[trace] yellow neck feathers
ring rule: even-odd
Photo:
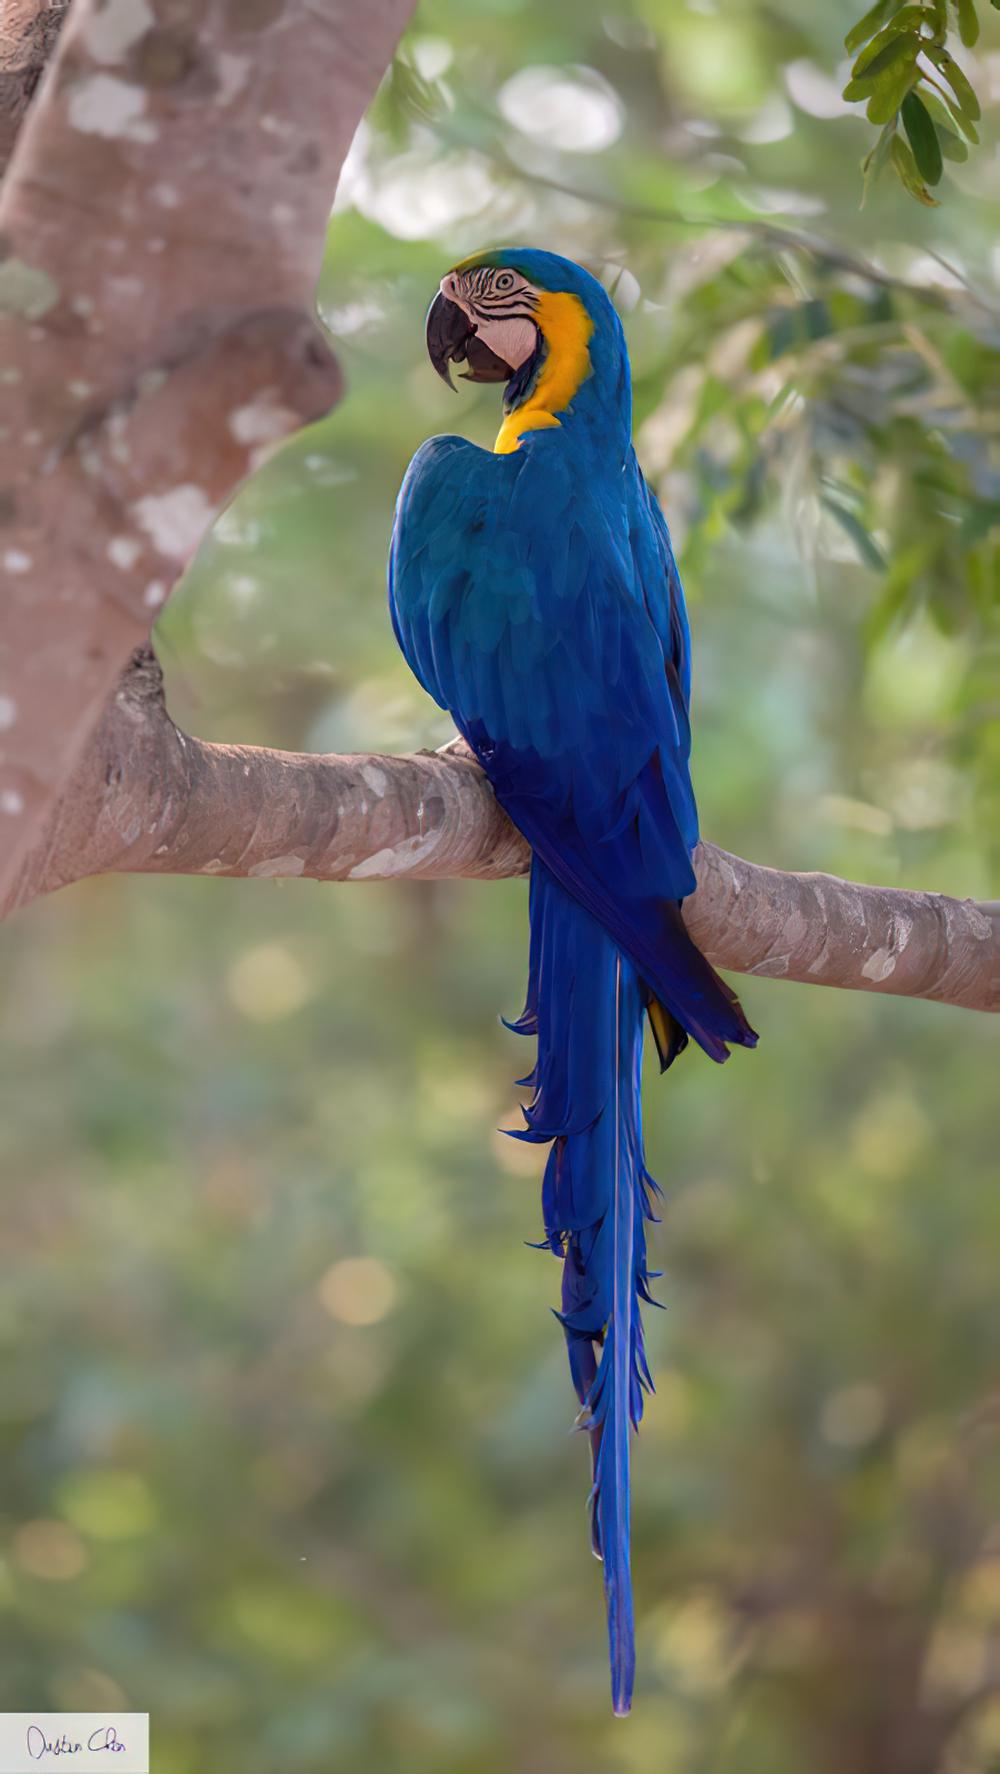
[[[510,453],[518,449],[521,435],[529,430],[560,426],[558,415],[568,407],[581,385],[593,371],[588,347],[594,324],[579,297],[563,292],[541,292],[535,314],[536,322],[547,344],[547,354],[535,387],[527,401],[505,417],[494,445],[494,453]]]

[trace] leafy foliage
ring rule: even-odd
[[[998,685],[986,686],[1000,600],[1000,483],[991,415],[1000,396],[1000,350],[994,320],[970,302],[942,308],[911,289],[864,280],[802,250],[776,258],[762,245],[738,253],[735,242],[726,263],[692,291],[668,348],[642,377],[640,411],[658,386],[677,399],[668,456],[659,451],[654,406],[645,433],[647,466],[688,475],[686,560],[698,570],[717,546],[722,526],[752,530],[780,503],[807,562],[831,585],[841,575],[832,562],[853,559],[870,586],[863,626],[873,646],[925,616],[942,636],[966,636],[978,659],[952,740],[965,751],[987,718]],[[987,835],[996,808],[994,762],[987,755],[975,777]]]
[[[950,0],[933,0],[932,4],[905,4],[898,0],[878,0],[845,37],[845,48],[856,57],[844,95],[848,101],[865,103],[868,120],[882,126],[878,140],[862,161],[865,194],[887,164],[891,164],[905,189],[924,206],[934,207],[938,201],[931,192],[941,181],[945,158],[959,164],[968,158],[968,143],[979,144],[980,102],[969,79],[948,48],[949,30],[957,29],[962,44],[971,49],[980,39],[979,0]],[[1000,0],[989,0],[993,8],[1000,8]]]

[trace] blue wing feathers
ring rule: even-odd
[[[749,1040],[750,1032],[727,991],[689,940],[669,905],[693,890],[692,853],[698,821],[689,773],[687,625],[679,579],[663,517],[631,456],[624,516],[619,486],[605,498],[598,483],[576,498],[566,457],[543,432],[530,450],[496,457],[459,438],[432,439],[416,453],[400,494],[390,567],[390,592],[396,629],[419,678],[442,707],[449,708],[489,774],[499,799],[552,869],[608,928],[676,1018],[716,1058],[724,1057],[727,1042]]]

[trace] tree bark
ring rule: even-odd
[[[19,132],[0,196],[0,312],[5,423],[0,438],[0,895],[70,775],[126,662],[219,509],[266,450],[291,431],[328,411],[341,390],[338,369],[313,316],[313,292],[337,177],[354,129],[386,66],[413,1],[289,0],[76,0],[36,97]],[[37,64],[8,68],[11,129],[28,100],[47,41],[43,7],[18,0],[16,42],[30,38]]]
[[[34,95],[68,9],[69,0],[4,0],[0,14],[0,176],[6,167],[24,116]]]
[[[0,908],[4,913],[85,876],[106,872],[171,873],[342,881],[463,876],[487,880],[526,873],[531,853],[495,801],[483,773],[460,744],[441,753],[405,756],[316,756],[206,743],[183,734],[165,712],[159,668],[151,652],[137,654],[47,831]],[[752,864],[704,842],[696,853],[697,890],[683,905],[691,935],[714,964],[740,973],[931,999],[989,1012],[1000,1008],[1000,904],[961,901],[942,895],[861,885],[822,874],[786,873]]]

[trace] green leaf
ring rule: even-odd
[[[924,82],[920,83],[920,102],[933,118],[945,160],[963,161],[968,159],[968,147],[957,131],[956,115],[929,86],[925,77]],[[966,124],[966,128],[975,136],[972,124]]]
[[[927,207],[937,207],[937,201],[926,188],[918,170],[912,151],[908,144],[897,134],[893,140],[891,148],[891,160],[905,188],[920,202]]]
[[[876,3],[848,33],[844,41],[848,54],[853,54],[876,30],[890,8],[892,0],[876,0]],[[994,0],[994,3],[1000,5],[1000,0]]]
[[[981,118],[981,109],[978,99],[965,74],[947,51],[932,44],[924,45],[928,57],[952,88],[958,108],[963,118],[976,122]]]
[[[974,0],[957,0],[957,6],[959,22],[959,32],[962,43],[968,47],[974,46],[978,39],[980,30],[979,22]]]
[[[918,33],[922,25],[931,22],[931,16],[923,6],[904,6],[859,54],[852,70],[852,77],[859,77],[863,72],[895,38]]]
[[[836,520],[854,543],[862,560],[876,571],[883,571],[886,565],[886,558],[870,533],[853,511],[825,492],[821,496],[821,504]]]
[[[956,131],[956,122],[954,116],[940,96],[927,85],[926,78],[921,86],[920,95],[923,103],[938,127],[939,133],[943,131]]]
[[[440,90],[425,80],[405,54],[401,51],[395,58],[376,101],[379,122],[395,145],[403,146],[411,123],[429,124],[441,116],[445,105]]]
[[[958,135],[951,131],[943,130],[939,128],[938,133],[942,154],[944,158],[952,162],[961,164],[967,161],[969,156],[969,146]]]
[[[833,324],[828,303],[823,298],[811,298],[801,305],[801,319],[806,338],[812,341],[828,336],[833,331]]]
[[[896,115],[906,95],[919,78],[915,59],[907,59],[894,64],[879,76],[875,91],[869,101],[866,113],[870,122],[884,124]]]
[[[928,185],[935,185],[940,181],[943,169],[942,150],[932,118],[918,95],[911,91],[904,100],[901,109],[902,120],[919,171]]]
[[[958,129],[974,146],[979,144],[979,134],[974,124],[963,115],[949,94],[935,84],[931,86],[930,77],[924,73],[922,85],[922,97],[934,116],[938,116],[933,106],[937,106],[953,129]]]
[[[969,510],[962,522],[962,540],[964,546],[970,547],[991,533],[1000,523],[1000,501],[985,500],[982,504]]]
[[[957,163],[963,163],[968,160],[969,150],[968,145],[957,132],[956,120],[952,110],[928,85],[925,79],[920,88],[920,100],[929,113],[935,124],[938,138],[944,158]]]
[[[894,628],[898,628],[907,613],[912,613],[912,607],[917,598],[920,578],[926,569],[930,558],[930,547],[926,541],[919,541],[900,548],[892,557],[886,576],[882,595],[865,622],[865,637],[870,647],[879,642]]]
[[[943,157],[956,164],[963,164],[969,160],[969,145],[955,134],[950,132],[939,132]]]
[[[772,360],[782,355],[799,341],[799,315],[796,307],[787,307],[781,309],[767,320],[767,334],[770,346],[770,356]]]
[[[896,129],[896,119],[892,118],[882,129],[875,145],[862,161],[863,187],[861,207],[864,207],[871,190],[881,174],[889,160],[891,145]]]
[[[869,97],[882,74],[904,56],[914,62],[921,47],[921,41],[915,33],[904,33],[892,36],[878,52],[872,56],[859,57],[845,92],[844,97]]]

